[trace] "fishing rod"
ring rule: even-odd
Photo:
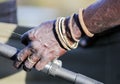
[[[69,81],[75,84],[103,84],[103,83],[98,81],[86,76],[79,73],[76,73],[66,69],[62,67],[62,62],[59,60],[55,60],[53,61],[48,63],[42,71],[43,72],[49,75],[51,75],[55,77],[59,77]],[[16,48],[6,44],[0,43],[0,54],[4,57],[5,57],[14,61],[17,56],[17,54],[19,51],[20,50]]]

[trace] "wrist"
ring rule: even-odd
[[[67,50],[69,50],[77,48],[79,41],[79,40],[81,36],[81,28],[79,24],[78,15],[77,14],[73,14],[73,15],[67,18],[63,17],[57,18],[57,20],[55,22],[54,28],[55,26],[54,31],[55,29],[55,38],[57,35],[57,39],[60,45],[63,45],[61,46]]]
[[[78,16],[77,14],[74,14],[70,16],[71,17],[66,18],[65,23],[67,34],[68,38],[72,40],[70,41],[79,41],[80,38],[82,33],[81,32],[81,27],[79,23]]]

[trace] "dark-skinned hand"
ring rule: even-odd
[[[27,46],[19,52],[17,58],[17,59],[14,64],[15,67],[18,68],[22,65],[23,65],[24,69],[27,71],[32,69],[33,67],[38,70],[42,70],[45,66],[47,64],[51,61],[59,57],[65,53],[67,51],[61,47],[55,37],[55,35],[53,31],[54,25],[53,26],[54,21],[50,21],[48,22],[42,23],[41,25],[28,31],[22,35],[22,43]]]

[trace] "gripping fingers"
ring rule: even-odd
[[[32,55],[28,57],[24,64],[23,69],[26,71],[30,71],[39,60],[40,58],[40,56],[35,55],[37,54],[32,54]]]
[[[27,57],[28,56],[32,54],[31,49],[29,47],[25,47],[24,49],[19,52],[16,59],[14,63],[14,67],[16,68],[20,68],[20,67],[23,62]]]
[[[56,59],[51,55],[53,54],[49,54],[49,56],[45,57],[46,56],[41,57],[41,58],[37,64],[36,63],[35,67],[38,71],[42,70],[45,66],[47,64],[54,59]]]

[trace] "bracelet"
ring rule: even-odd
[[[67,41],[65,39],[62,31],[63,30],[61,29],[66,27],[62,26],[63,24],[62,23],[65,19],[65,17],[61,17],[59,20],[58,24],[58,28],[60,39],[62,40],[61,43],[63,44],[64,48],[68,49],[66,50],[71,50],[68,45],[69,45]]]
[[[79,21],[83,30],[88,37],[93,37],[95,35],[90,32],[89,31],[84,22],[83,17],[83,9],[80,8],[79,11]]]
[[[62,20],[59,20],[63,18],[57,18],[56,22],[55,23],[55,30],[59,40],[62,45],[66,50],[70,50],[69,46],[68,48],[64,41],[63,37],[62,36],[61,29],[61,25],[60,21]]]
[[[59,40],[63,47],[67,50],[69,50],[77,48],[78,44],[79,41],[71,42],[69,40],[66,34],[65,26],[64,22],[65,24],[65,17],[60,17],[62,18],[57,18],[55,25],[55,30]],[[71,32],[72,32],[72,31],[71,30]]]
[[[65,29],[65,25],[64,24],[65,20],[66,19],[62,20],[62,26],[63,38],[64,39],[66,44],[70,49],[74,49],[77,48],[78,44],[79,41],[75,41],[74,43],[70,43],[70,42],[66,34]]]
[[[73,26],[73,23],[72,25],[73,18],[75,14],[72,14],[71,18],[70,16],[69,25],[68,23],[69,27],[70,33],[72,37],[72,38],[75,42],[79,42],[79,40],[75,38],[74,34],[73,33],[73,28],[72,30]]]

